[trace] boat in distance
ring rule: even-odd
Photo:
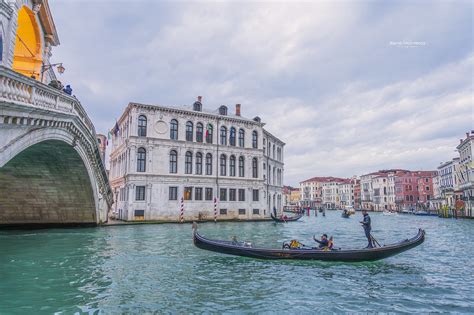
[[[296,215],[287,217],[275,217],[272,212],[271,214],[271,218],[276,222],[287,222],[296,221],[300,219],[303,215],[304,214],[300,213]]]
[[[264,259],[284,259],[309,260],[351,262],[374,261],[390,257],[415,247],[423,243],[425,236],[425,231],[420,228],[416,236],[396,243],[375,248],[355,249],[348,250],[344,249],[330,250],[312,249],[274,249],[253,247],[251,243],[245,242],[208,239],[200,235],[197,230],[197,225],[193,225],[193,241],[195,246],[201,249],[232,255]]]

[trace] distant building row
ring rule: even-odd
[[[474,217],[474,166],[472,156],[474,149],[474,130],[466,134],[466,138],[461,140],[456,148],[459,155],[450,161],[442,163],[435,171],[414,171],[399,169],[382,170],[363,175],[358,178],[347,179],[334,177],[314,177],[300,182],[300,200],[298,204],[304,207],[333,209],[348,206],[376,211],[391,210],[401,211],[406,210],[440,210],[444,208],[457,210],[457,215]]]
[[[390,210],[401,210],[428,207],[430,200],[432,200],[434,195],[433,188],[433,179],[436,175],[436,171],[413,171],[398,169],[393,169],[389,170],[382,170],[349,179],[330,177],[314,177],[300,183],[301,198],[300,205],[319,208],[322,207],[327,209],[340,208],[347,206],[377,211]]]
[[[466,137],[460,140],[456,149],[459,155],[451,160],[440,164],[437,171],[437,175],[434,181],[434,186],[435,198],[433,201],[433,208],[438,209],[448,208],[456,210],[458,215],[474,217],[474,167],[472,155],[474,151],[474,130],[469,133],[466,133]]]
[[[350,206],[357,207],[360,202],[360,182],[357,178],[348,179],[333,177],[314,177],[300,183],[300,198],[299,205],[303,207],[320,208],[332,209],[336,208],[340,208],[344,206]]]

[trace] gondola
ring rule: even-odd
[[[341,215],[342,218],[350,218],[350,214],[346,213],[343,212]]]
[[[350,250],[342,249],[326,251],[317,249],[270,249],[253,247],[251,243],[246,242],[218,240],[207,239],[199,234],[197,230],[197,225],[193,225],[193,241],[195,246],[201,249],[232,255],[264,259],[285,259],[310,260],[351,262],[372,261],[383,259],[403,252],[415,247],[423,243],[425,236],[425,230],[419,229],[418,234],[412,238],[401,241],[397,243],[369,249],[360,249]]]
[[[284,219],[279,217],[275,217],[272,212],[271,214],[271,218],[276,222],[281,222],[285,223],[287,222],[296,221],[300,219],[303,215],[302,213],[297,214],[293,216],[287,217]]]

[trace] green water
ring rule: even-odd
[[[391,216],[372,214],[374,236],[382,243],[394,242],[416,234],[418,226],[427,230],[427,239],[421,246],[383,261],[367,263],[330,263],[310,261],[268,261],[222,255],[197,249],[192,245],[191,225],[144,225],[75,229],[59,229],[24,231],[0,231],[0,314],[61,314],[174,313],[261,313],[285,313],[370,312],[422,313],[433,312],[474,313],[474,220],[459,220],[407,215]],[[348,219],[340,218],[340,212],[328,212],[326,217],[305,217],[301,221],[285,224],[266,222],[200,224],[200,233],[213,238],[230,239],[233,235],[260,245],[279,247],[284,239],[298,238],[309,244],[312,234],[328,233],[335,236],[336,247],[362,247],[366,245],[363,232],[359,224],[360,214]]]

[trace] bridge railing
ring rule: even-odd
[[[0,66],[0,98],[6,101],[11,101],[17,103],[23,103],[32,106],[74,115],[80,118],[80,119],[95,136],[95,129],[91,121],[77,98],[69,95],[60,90],[18,73],[4,66]]]
[[[71,115],[79,119],[90,133],[93,153],[99,167],[99,171],[105,183],[105,194],[112,197],[112,191],[111,191],[105,167],[101,159],[97,144],[95,128],[87,114],[77,98],[69,95],[60,90],[18,73],[4,66],[0,66],[0,100],[6,102],[39,108]]]

